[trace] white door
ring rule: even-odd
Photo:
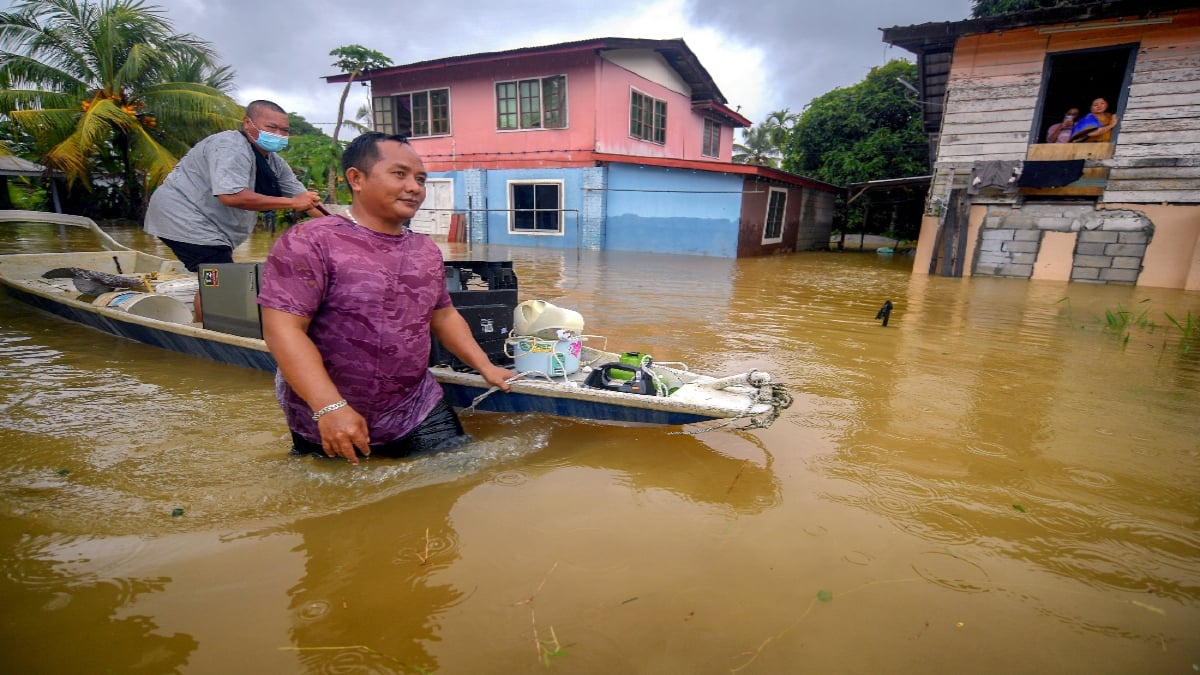
[[[426,183],[427,193],[425,200],[421,209],[415,214],[410,223],[411,229],[415,232],[435,236],[447,237],[453,209],[453,179],[428,179]]]

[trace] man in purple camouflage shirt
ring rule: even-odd
[[[399,456],[454,447],[469,439],[428,367],[432,335],[466,364],[479,371],[488,383],[507,391],[511,371],[492,364],[453,305],[447,289],[441,252],[429,238],[405,228],[425,198],[426,171],[420,158],[403,137],[368,132],[358,137],[345,149],[342,162],[345,179],[354,196],[348,214],[322,217],[292,227],[275,243],[265,263],[260,296],[264,338],[279,366],[276,378],[277,395],[291,431],[295,452],[340,456],[357,465],[359,455]]]

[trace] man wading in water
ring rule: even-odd
[[[444,401],[441,387],[427,367],[432,336],[492,385],[507,391],[511,371],[492,364],[451,302],[446,284],[442,254],[430,237],[409,231],[406,226],[426,197],[426,172],[421,159],[403,137],[369,132],[353,140],[341,159],[345,179],[353,194],[353,203],[346,215],[330,215],[293,226],[279,238],[266,259],[260,296],[264,338],[278,364],[275,389],[292,434],[294,453],[343,457],[355,465],[363,455],[397,457],[455,448],[470,440],[453,409]]]

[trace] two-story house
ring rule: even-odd
[[[982,18],[883,29],[883,40],[917,54],[924,121],[936,162],[914,268],[915,273],[994,276],[1100,283],[1116,283],[1200,290],[1200,7],[1187,0],[1116,0]],[[1054,142],[1047,135],[1072,107],[1085,116],[1097,99],[1104,99],[1119,120],[1108,141]]]
[[[464,239],[478,243],[737,257],[816,248],[828,242],[837,187],[767,167],[731,163],[734,133],[751,122],[730,107],[714,81],[683,40],[601,38],[576,42],[443,58],[370,71],[361,77],[371,85],[374,130],[407,135],[429,170],[427,205],[412,223],[413,230],[447,235],[452,212],[465,215]],[[346,75],[325,78],[330,82],[346,82]]]

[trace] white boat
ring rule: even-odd
[[[568,373],[565,368],[521,372],[507,393],[491,388],[479,374],[445,367],[431,367],[451,404],[458,408],[506,413],[540,413],[576,418],[662,425],[679,425],[712,420],[746,420],[741,426],[767,426],[791,400],[784,388],[764,372],[754,370],[721,378],[692,372],[681,364],[640,364],[634,368],[620,366],[621,354],[582,343],[578,370]],[[179,280],[196,278],[177,262],[123,247],[88,218],[36,212],[0,210],[0,222],[45,224],[86,228],[95,233],[102,251],[0,255],[0,282],[12,297],[57,316],[115,335],[170,350],[238,366],[274,371],[277,367],[263,340],[211,330],[191,321],[191,313],[183,302],[165,293],[128,291],[129,302],[121,303],[112,293],[95,296],[81,291],[103,290],[62,272],[46,277],[53,270],[85,270],[103,286],[109,275],[144,283],[143,291],[152,291]],[[651,393],[634,393],[630,381],[643,378]],[[588,386],[588,377],[607,380],[612,387]]]

